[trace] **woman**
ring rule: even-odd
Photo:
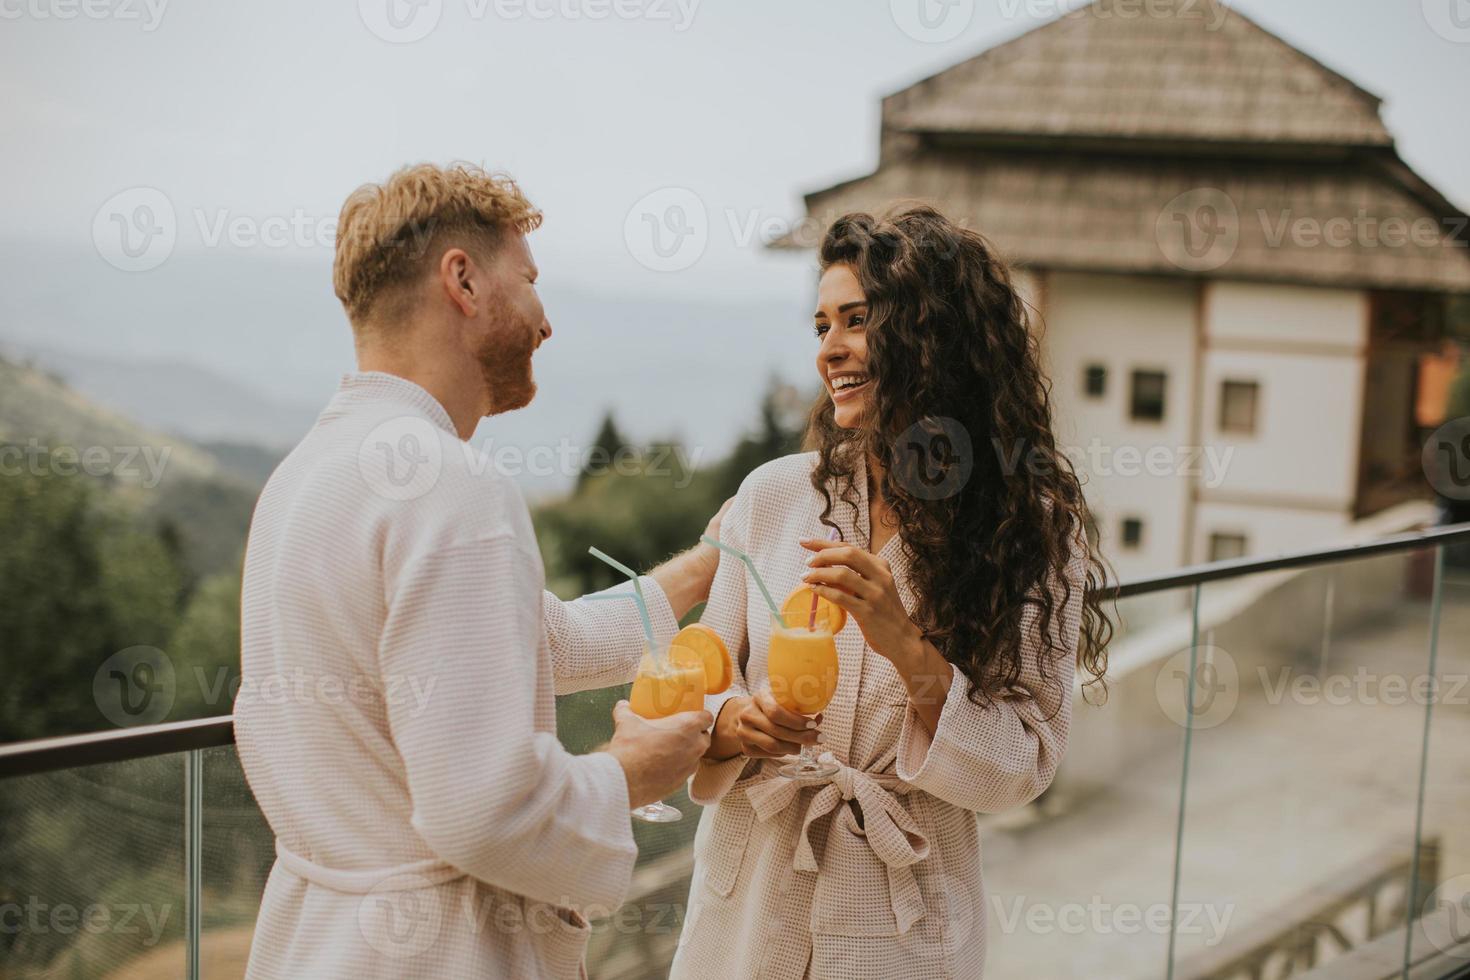
[[[837,220],[820,246],[816,368],[825,390],[812,415],[808,437],[815,451],[774,460],[749,474],[723,524],[723,540],[749,553],[777,599],[803,584],[848,612],[848,624],[837,636],[840,670],[835,698],[816,720],[789,713],[771,699],[765,662],[772,617],[739,561],[721,560],[703,621],[721,634],[741,664],[733,688],[707,705],[717,717],[710,749],[692,780],[690,796],[706,807],[698,829],[689,909],[672,976],[694,978],[980,977],[985,953],[985,905],[976,814],[1024,805],[1047,788],[1065,749],[1076,663],[1101,680],[1111,625],[1090,589],[1104,574],[1084,531],[1089,519],[1078,480],[1053,440],[1047,387],[1022,301],[988,242],[927,207],[913,205],[882,220],[856,213]],[[776,775],[776,760],[816,741],[841,767],[829,784],[808,788]]]

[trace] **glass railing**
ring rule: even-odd
[[[1470,973],[1470,561],[1470,524],[1343,548],[1216,564],[1124,584],[1114,590],[1121,624],[1111,648],[1110,695],[1101,707],[1076,696],[1068,756],[1050,789],[1020,811],[982,816],[989,976],[1220,979],[1285,977],[1440,980]],[[273,839],[243,779],[228,717],[0,747],[0,978],[237,978],[243,975],[256,913],[273,855]],[[587,960],[591,976],[608,980],[665,976],[683,920],[695,819],[675,825],[637,825],[640,858],[625,910],[595,923]],[[609,708],[620,692],[603,690],[561,699],[561,737],[573,751],[589,750],[611,735]]]

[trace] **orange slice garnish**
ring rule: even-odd
[[[808,621],[813,594],[808,586],[802,585],[793,590],[782,604],[783,619],[788,627],[799,625],[804,627]],[[847,615],[845,610],[823,597],[817,597],[816,627],[820,629],[824,626],[835,636],[846,625]]]
[[[705,672],[707,694],[718,694],[727,690],[733,681],[733,667],[727,647],[719,635],[710,627],[697,623],[685,627],[673,638],[673,644],[693,650],[700,656]]]

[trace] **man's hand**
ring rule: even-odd
[[[752,758],[781,758],[799,753],[804,745],[814,744],[819,740],[820,732],[815,726],[820,722],[821,715],[810,718],[789,711],[777,704],[767,686],[754,696],[739,696],[731,698],[723,706],[716,724],[707,758],[718,761],[742,755]]]
[[[635,714],[626,701],[619,701],[614,708],[615,734],[605,750],[616,758],[622,766],[627,781],[630,806],[637,807],[663,799],[681,786],[695,770],[701,757],[708,748],[710,737],[707,730],[714,722],[709,712],[703,710],[676,714],[664,719],[646,720]]]
[[[701,542],[694,547],[670,559],[648,573],[661,587],[676,619],[682,619],[694,606],[708,598],[711,585],[719,563],[719,550]],[[735,499],[730,497],[708,523],[705,533],[718,541],[722,519]]]

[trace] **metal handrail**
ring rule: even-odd
[[[233,717],[218,717],[27,741],[0,745],[0,779],[89,765],[116,762],[234,744]],[[1099,589],[1105,600],[1131,597],[1247,575],[1359,559],[1431,545],[1470,543],[1470,522],[1385,537],[1357,544],[1287,553],[1271,557],[1230,560],[1187,567],[1174,572],[1140,578]]]

